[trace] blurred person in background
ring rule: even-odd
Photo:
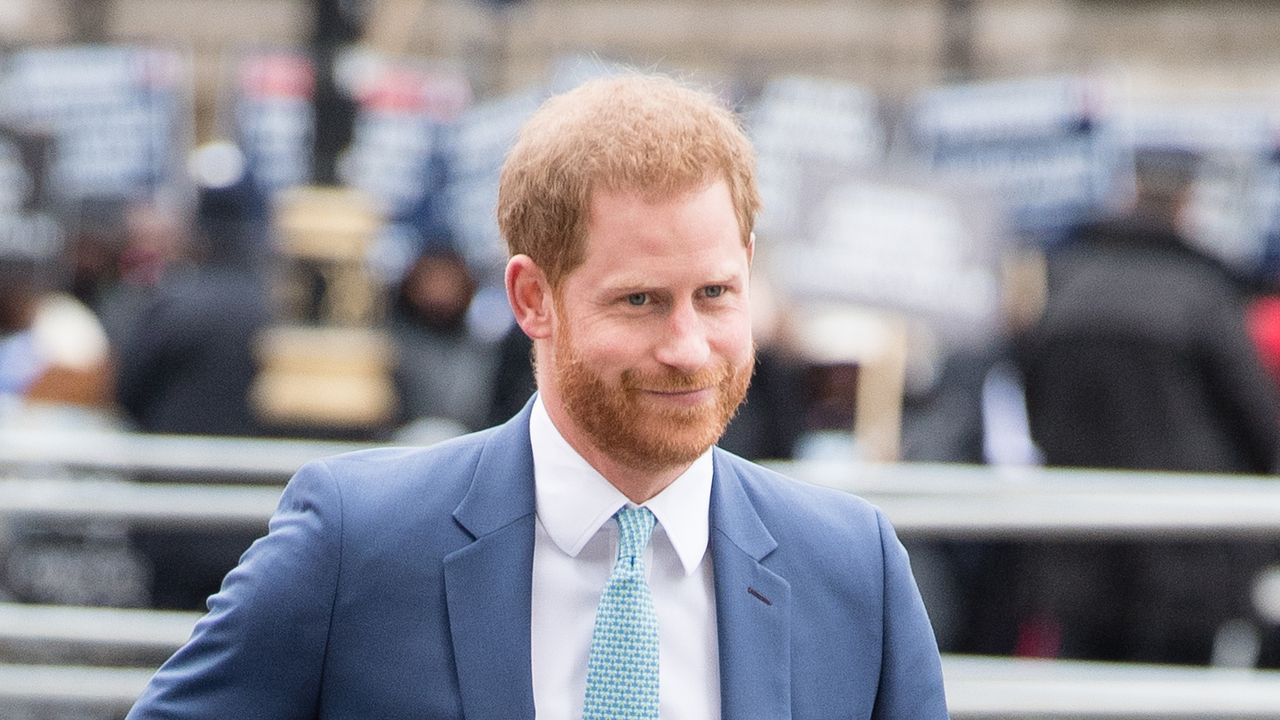
[[[1155,149],[1139,152],[1136,161],[1137,197],[1128,213],[1081,227],[1072,242],[1049,256],[1047,305],[1038,323],[1020,339],[1020,361],[1025,380],[1030,428],[1049,466],[1225,473],[1275,473],[1280,461],[1280,403],[1245,329],[1243,300],[1224,268],[1192,249],[1179,232],[1198,158],[1183,151]],[[1248,567],[1257,561],[1241,546],[1094,545],[1046,562],[1037,600],[1047,614],[1026,624],[1040,639],[1022,637],[1021,644],[1053,654],[1101,659],[1206,663],[1211,659],[1216,631],[1227,619],[1248,616]]]
[[[75,201],[66,219],[67,241],[66,248],[69,270],[69,293],[101,318],[103,305],[114,292],[120,281],[121,258],[127,243],[128,231],[126,219],[130,202],[124,198],[112,196],[90,196]],[[109,336],[114,338],[117,334],[111,317],[103,319]]]
[[[1249,332],[1257,348],[1264,365],[1275,384],[1278,393],[1280,393],[1280,293],[1273,292],[1256,298],[1249,308],[1248,319]],[[1280,414],[1280,407],[1276,410]]]
[[[44,172],[38,162],[15,162],[15,154],[31,136],[0,127],[5,156],[0,164],[6,183],[0,195],[0,219],[4,234],[0,241],[0,400],[4,400],[0,422],[28,428],[47,422],[55,426],[110,423],[112,384],[108,334],[88,303],[98,295],[89,291],[85,266],[100,266],[90,255],[101,260],[104,269],[118,250],[119,242],[97,237],[88,230],[94,226],[82,224],[79,233],[65,234],[65,223],[56,219],[43,199]],[[82,217],[104,211],[102,204],[91,204],[95,212],[82,209]]]
[[[135,295],[129,302],[137,308],[116,349],[117,364],[116,385],[118,403],[138,430],[155,433],[245,436],[260,434],[260,425],[249,400],[249,388],[256,374],[255,340],[270,318],[267,285],[261,264],[266,218],[247,178],[236,183],[200,189],[192,236],[178,217],[157,215],[156,208],[136,210],[129,243]],[[152,565],[151,606],[160,608],[200,610],[254,535],[196,530],[134,530],[131,539]],[[173,248],[173,261],[161,261]]]
[[[193,243],[186,239],[181,223],[141,221],[134,228],[145,235],[129,247],[175,246],[185,248],[181,261],[146,268],[150,275],[147,296],[132,303],[137,307],[117,346],[117,400],[137,428],[145,432],[222,435],[256,435],[261,430],[249,401],[249,389],[257,369],[254,353],[255,338],[269,320],[267,289],[262,269],[258,267],[255,246],[261,244],[263,218],[255,211],[247,183],[227,188],[205,188],[200,195]],[[161,230],[173,234],[166,240],[152,239],[151,234]]]
[[[1157,470],[1270,474],[1280,469],[1280,432],[1276,396],[1245,327],[1244,300],[1224,268],[1195,250],[1180,234],[1179,226],[1195,171],[1195,157],[1172,149],[1138,153],[1136,202],[1130,213],[1080,228],[1073,243],[1050,257],[1047,306],[1038,325],[1025,337],[1022,346],[1032,432],[1049,465]]]
[[[106,334],[95,316],[81,303],[69,295],[52,291],[34,276],[29,264],[0,258],[0,395],[13,403],[12,413],[26,417],[32,405],[76,406],[104,411],[108,408],[112,395],[111,372]]]
[[[167,272],[190,251],[188,239],[189,223],[180,210],[162,205],[150,200],[134,200],[123,204],[120,210],[121,233],[108,249],[100,251],[110,256],[110,267],[93,274],[96,279],[95,311],[101,319],[113,347],[118,347],[132,330],[138,316],[147,307]],[[82,248],[89,242],[82,237],[80,241]]]
[[[444,241],[431,242],[411,265],[400,283],[390,312],[390,327],[398,354],[395,379],[400,398],[402,421],[412,428],[415,423],[446,421],[460,432],[477,430],[485,425],[492,395],[492,378],[496,365],[498,349],[496,344],[477,336],[468,325],[467,314],[476,290],[476,283],[462,257]]]

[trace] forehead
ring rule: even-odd
[[[642,269],[653,270],[672,264],[671,270],[689,269],[704,272],[732,272],[745,262],[746,254],[729,190],[725,181],[715,182],[668,196],[655,197],[638,191],[620,190],[597,190],[591,195],[583,265],[578,269],[589,274],[610,273],[621,274]]]

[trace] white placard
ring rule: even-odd
[[[426,62],[385,61],[370,65],[355,86],[358,113],[353,130],[352,144],[343,164],[341,176],[346,183],[365,192],[379,204],[384,215],[389,218],[402,218],[419,208],[429,194],[440,192],[445,180],[442,171],[442,126],[458,117],[471,101],[471,91],[467,80],[460,72],[432,66]]]
[[[907,136],[919,161],[935,178],[961,187],[985,190],[1002,205],[1012,226],[1031,234],[1058,232],[1083,219],[1106,204],[1131,167],[1131,149],[1109,123],[1100,84],[1084,79],[1067,77],[945,87],[924,92],[914,104],[907,120]]]
[[[182,164],[189,147],[193,113],[190,59],[178,52],[157,47],[92,45],[35,48],[20,51],[7,58],[0,88],[0,105],[5,120],[20,126],[34,126],[50,129],[57,143],[50,178],[56,199],[73,200],[91,196],[146,196],[183,184]]]
[[[830,79],[794,76],[770,81],[748,116],[749,131],[758,155],[758,181],[763,204],[756,231],[762,236],[785,242],[804,223],[802,190],[805,174],[814,171],[857,171],[876,166],[884,159],[885,135],[880,119],[878,102],[870,91],[852,83]]]
[[[495,215],[499,174],[507,153],[514,144],[520,128],[539,106],[545,95],[541,87],[527,90],[476,105],[462,115],[452,136],[449,157],[450,186],[447,191],[450,223],[460,250],[483,282],[500,278],[506,258],[506,250],[499,231]]]
[[[235,114],[236,134],[250,171],[258,187],[269,193],[308,183],[312,176],[312,162],[315,126],[314,94],[315,88],[315,69],[310,59],[299,53],[281,51],[253,53],[243,58],[239,66]]]
[[[1001,293],[997,256],[1005,238],[991,215],[972,201],[912,183],[892,181],[866,176],[831,183],[825,192],[817,190],[810,228],[804,239],[772,258],[783,286],[796,301],[831,301],[881,308],[932,321],[942,335],[961,340],[990,337],[999,323]]]

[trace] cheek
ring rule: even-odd
[[[719,355],[737,364],[741,364],[751,357],[754,351],[752,331],[749,315],[744,314],[733,318],[715,327],[710,336],[710,341],[715,352]]]
[[[574,348],[578,358],[598,374],[605,377],[612,377],[641,363],[647,352],[648,347],[647,340],[642,333],[633,328],[624,329],[601,323],[586,327],[574,328]]]

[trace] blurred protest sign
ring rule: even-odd
[[[402,218],[418,209],[426,196],[439,190],[444,180],[441,167],[440,126],[456,120],[471,102],[471,89],[465,76],[459,69],[424,61],[390,60],[366,54],[353,66],[348,84],[357,102],[357,115],[352,146],[344,163],[342,176],[346,183],[364,192],[376,201],[387,218]]]
[[[770,81],[748,116],[748,127],[758,155],[758,173],[763,209],[757,223],[757,232],[767,238],[786,238],[794,234],[802,219],[800,215],[802,176],[808,172],[856,171],[876,166],[884,159],[885,139],[876,98],[871,92],[857,85],[839,80],[794,76]]]
[[[0,271],[22,273],[39,284],[60,265],[64,241],[62,229],[51,211],[48,183],[48,173],[52,148],[50,138],[0,125]]]
[[[311,59],[300,53],[282,50],[252,52],[241,58],[237,69],[234,106],[234,134],[244,154],[249,173],[259,189],[269,195],[286,188],[307,183],[311,181],[315,111],[313,101],[315,90],[315,70]]]
[[[848,174],[823,180],[811,175],[802,195],[813,205],[806,210],[798,241],[787,245],[771,258],[779,283],[797,303],[842,303],[876,308],[927,321],[940,336],[956,342],[986,341],[999,327],[1001,309],[1000,268],[1005,237],[995,213],[982,202],[916,182]]]
[[[1265,225],[1266,231],[1262,245],[1260,260],[1257,269],[1257,275],[1273,287],[1280,287],[1280,146],[1270,156],[1264,170],[1264,182],[1266,187],[1263,213],[1267,221]]]
[[[1029,236],[1050,237],[1100,209],[1119,183],[1130,177],[1131,159],[1127,149],[1104,119],[1100,84],[1087,80],[1071,77],[1021,80],[987,84],[957,85],[926,91],[915,100],[906,119],[907,138],[918,161],[937,179],[986,190],[1001,203],[1014,229]]]
[[[921,348],[933,348],[930,353],[965,347],[982,347],[1000,331],[1002,318],[1001,253],[1004,238],[995,213],[970,197],[944,192],[922,182],[889,179],[879,170],[876,175],[805,175],[799,196],[804,200],[801,223],[792,241],[767,253],[774,278],[794,306],[792,335],[800,352],[814,365],[857,365],[854,435],[862,456],[887,461],[899,458],[903,399],[910,356]]]
[[[41,47],[22,50],[5,57],[0,85],[0,115],[7,123],[49,131],[56,143],[50,177],[53,198],[70,203],[87,197],[154,197],[159,193],[184,186],[183,163],[192,138],[193,92],[189,58],[177,51],[155,47],[90,45]]]
[[[387,222],[374,246],[376,271],[388,284],[397,280],[427,242],[440,242],[448,237],[443,198],[447,175],[447,146],[448,128],[471,102],[471,86],[459,68],[424,60],[388,59],[369,52],[356,52],[343,64],[344,83],[357,103],[352,144],[340,162],[339,177],[346,185],[356,188],[372,199]]]
[[[505,156],[516,140],[519,129],[540,104],[544,96],[543,88],[535,87],[477,104],[460,117],[451,135],[449,159],[450,185],[448,191],[449,222],[458,248],[483,284],[501,284],[501,275],[506,259],[506,249],[499,231],[495,215],[499,175]]]
[[[1280,249],[1280,161],[1264,153],[1208,156],[1198,170],[1184,219],[1184,232],[1189,242],[1203,252],[1221,262],[1243,277],[1264,277],[1274,274],[1277,268],[1273,260]]]
[[[1145,148],[1186,150],[1203,158],[1185,216],[1185,233],[1190,243],[1244,277],[1273,278],[1280,272],[1280,113],[1272,105],[1243,98],[1218,98],[1195,102],[1166,102],[1132,99],[1117,108],[1118,124],[1126,139],[1139,153]]]
[[[1274,139],[1279,115],[1266,105],[1227,98],[1194,102],[1153,100],[1133,97],[1120,97],[1112,110],[1115,127],[1122,142],[1134,147],[1179,148],[1207,155],[1228,154],[1253,154],[1268,151]]]
[[[1204,164],[1198,177],[1188,213],[1190,219],[1188,233],[1193,243],[1244,277],[1259,280],[1273,287],[1280,286],[1280,136],[1266,153],[1216,159]]]

